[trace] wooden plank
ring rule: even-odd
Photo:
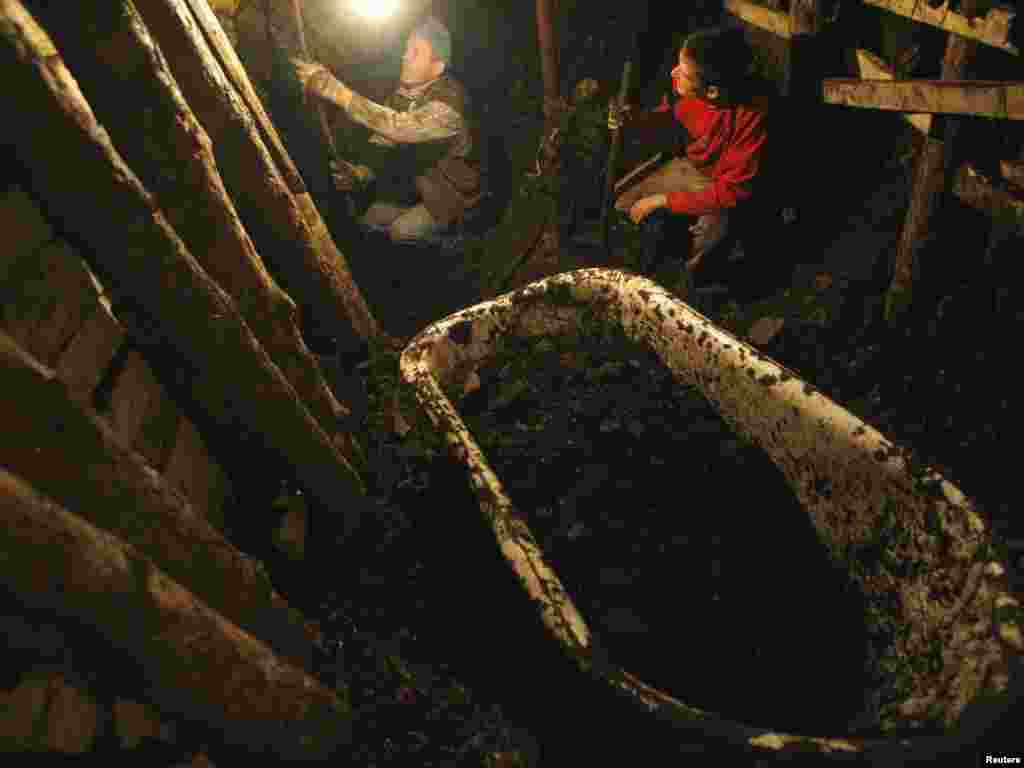
[[[27,351],[48,366],[52,366],[63,348],[80,327],[96,303],[95,292],[89,274],[81,260],[64,240],[50,240],[37,247],[34,253],[24,256],[24,262],[9,274],[13,281],[9,284],[0,313],[0,325]]]
[[[724,10],[737,18],[754,26],[772,33],[782,38],[789,39],[792,35],[792,28],[789,14],[748,0],[724,0]]]
[[[36,205],[19,186],[12,185],[0,197],[0,233],[3,233],[5,244],[0,250],[0,295],[7,281],[9,274],[19,260],[38,249],[41,245],[54,237],[53,231]]]
[[[823,96],[826,103],[855,107],[907,112],[971,115],[1024,121],[1024,82],[983,81],[979,80],[894,80],[847,78],[831,78],[823,81]]]
[[[178,409],[169,399],[147,363],[136,350],[130,349],[127,355],[124,366],[113,385],[108,420],[115,434],[123,444],[139,453],[154,469],[161,470],[166,464],[175,440],[180,415]]]
[[[924,137],[917,159],[909,203],[892,264],[892,277],[885,295],[884,318],[891,327],[901,323],[912,306],[920,270],[920,263],[926,244],[934,241],[937,224],[937,212],[946,192],[951,160],[962,120],[940,114],[934,119],[928,134]],[[942,83],[962,82],[968,75],[978,47],[978,42],[952,33],[947,38],[940,74]],[[983,0],[961,0],[961,7],[965,14],[977,14],[981,9]]]
[[[1002,160],[1000,163],[1000,171],[1002,178],[1020,189],[1024,190],[1024,162],[1020,161]]]
[[[163,392],[158,401],[154,402],[143,423],[141,432],[133,447],[155,470],[162,471],[167,464],[177,436],[178,427],[182,417],[179,407]]]
[[[1015,9],[1009,6],[1001,5],[992,8],[984,15],[969,17],[949,10],[949,0],[936,8],[932,8],[925,0],[864,0],[867,4],[976,41],[1015,54],[1019,53],[1017,47],[1010,42],[1011,29],[1016,13]]]
[[[227,480],[222,470],[212,459],[199,432],[188,418],[180,418],[176,439],[164,472],[165,479],[187,496],[194,506],[215,527],[223,531],[223,507],[229,491]]]
[[[48,272],[47,281],[56,300],[52,303],[52,311],[41,316],[40,322],[35,329],[33,347],[38,350],[37,358],[49,366],[54,366],[60,354],[96,307],[97,295],[91,276],[80,256],[63,240],[57,240],[43,247],[42,260]]]
[[[818,97],[823,70],[822,48],[820,34],[824,24],[824,0],[789,0],[789,57],[783,91],[797,111],[804,112],[806,120],[813,120],[812,113],[819,108],[820,101]]]
[[[857,49],[855,53],[858,72],[861,79],[874,80],[894,80],[894,70],[879,57],[865,49]],[[901,115],[906,121],[923,134],[927,134],[930,129],[933,117],[927,113],[916,113],[906,112]]]
[[[965,164],[958,169],[953,178],[953,193],[963,203],[995,217],[1000,217],[1006,214],[1012,215],[1018,222],[1018,230],[1024,223],[1024,198],[1016,195],[1009,189],[998,186],[981,174],[970,164]]]
[[[71,396],[83,403],[91,403],[92,396],[125,339],[125,330],[113,316],[106,304],[100,302],[60,356],[56,365],[56,372],[59,379],[64,382]]]

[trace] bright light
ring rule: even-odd
[[[356,12],[365,17],[372,19],[382,19],[391,15],[397,10],[398,4],[398,0],[352,0],[352,6]]]

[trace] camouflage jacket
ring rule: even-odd
[[[316,89],[320,96],[341,106],[351,119],[371,130],[371,143],[390,148],[387,168],[376,168],[380,187],[379,196],[393,198],[395,202],[407,202],[412,196],[422,201],[435,220],[445,226],[458,219],[482,198],[483,186],[476,132],[469,114],[466,94],[461,85],[447,74],[416,88],[399,87],[384,106],[353,92],[348,105],[341,105],[340,84],[332,78],[319,82]]]

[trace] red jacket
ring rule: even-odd
[[[766,117],[767,111],[760,99],[748,104],[717,107],[701,99],[690,97],[677,100],[673,109],[665,97],[646,123],[647,132],[662,127],[670,111],[687,132],[690,140],[686,148],[686,157],[712,179],[713,183],[700,192],[672,192],[667,194],[669,209],[674,213],[698,216],[734,207],[752,195],[751,183],[758,173],[767,137]]]

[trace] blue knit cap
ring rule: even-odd
[[[435,57],[443,61],[446,65],[450,63],[451,55],[451,38],[447,27],[433,16],[428,16],[416,27],[412,30],[411,35],[415,35],[430,42]]]

